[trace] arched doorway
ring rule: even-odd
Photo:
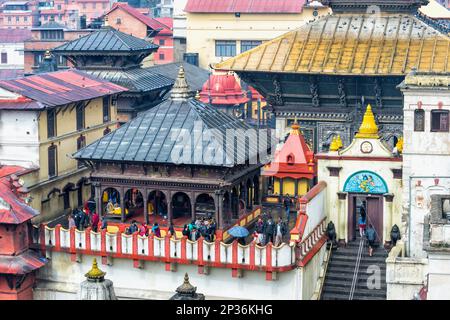
[[[127,218],[130,217],[140,216],[143,217],[144,215],[144,199],[142,194],[138,189],[134,188],[133,188],[126,191],[124,197],[124,203],[125,215]]]
[[[71,204],[75,204],[73,203],[75,202],[71,201],[72,192],[76,190],[75,186],[73,183],[69,183],[63,188],[62,192],[63,196],[63,207],[65,211],[69,209],[71,209]]]
[[[199,217],[214,218],[215,214],[216,211],[214,198],[208,194],[204,193],[199,195],[196,199],[195,206],[195,218]]]
[[[157,217],[161,217],[162,218],[167,219],[168,207],[166,195],[161,191],[159,190],[155,190],[151,192],[150,192],[148,196],[148,212],[149,220],[147,221],[151,222],[152,220],[156,221]]]
[[[348,177],[344,185],[343,191],[348,193],[348,220],[347,224],[348,228],[348,240],[354,240],[358,234],[357,229],[358,227],[357,222],[360,216],[364,217],[366,221],[366,225],[372,225],[376,232],[378,242],[383,242],[383,206],[384,200],[383,195],[388,193],[387,185],[383,178],[374,172],[370,171],[358,171]]]
[[[102,196],[102,213],[100,214],[107,214],[116,217],[121,217],[120,197],[120,193],[114,188],[108,188],[103,191]]]
[[[182,192],[178,192],[173,195],[171,203],[172,207],[172,219],[174,220],[178,220],[177,222],[181,221],[182,220],[191,219],[192,217],[191,206],[191,202],[189,197],[186,193]]]

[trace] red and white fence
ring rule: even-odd
[[[273,272],[281,272],[291,270],[300,264],[304,264],[308,255],[313,256],[324,243],[325,219],[302,241],[289,244],[284,243],[277,247],[270,243],[265,246],[259,246],[254,243],[243,246],[235,242],[227,244],[219,240],[210,243],[202,238],[196,241],[191,241],[185,237],[179,238],[167,236],[160,238],[151,235],[142,237],[137,234],[129,235],[121,232],[109,233],[105,230],[101,232],[94,232],[89,228],[84,231],[79,231],[74,228],[68,230],[58,225],[54,229],[42,224],[39,228],[39,236],[33,240],[45,254],[47,250],[49,256],[51,252],[65,252],[72,255],[72,260],[76,260],[78,254],[99,256],[105,259],[110,258],[116,258],[133,259],[135,267],[139,267],[139,261],[160,261],[166,263],[166,270],[171,270],[171,264],[175,263],[186,264],[195,264],[202,268],[209,267],[231,268],[235,271],[240,269]]]

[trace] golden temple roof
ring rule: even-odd
[[[369,104],[364,115],[363,120],[358,132],[355,136],[357,138],[370,138],[377,139],[379,138],[378,131],[378,127],[375,121],[375,118],[370,104]]]
[[[408,14],[383,13],[376,15],[361,13],[344,13],[327,16],[310,23],[230,59],[215,65],[215,69],[239,71],[257,71],[313,74],[366,75],[405,75],[415,68],[419,72],[450,72],[450,37],[441,33],[412,15]]]

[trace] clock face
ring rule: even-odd
[[[368,141],[364,141],[361,145],[361,152],[366,153],[371,153],[373,151],[373,147],[371,143]]]

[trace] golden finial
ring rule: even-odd
[[[379,138],[378,131],[378,127],[375,121],[375,118],[370,104],[368,104],[366,111],[364,115],[363,120],[358,133],[354,136],[357,138],[370,138],[377,139]]]
[[[105,272],[101,271],[98,267],[96,258],[94,258],[91,270],[85,274],[85,277],[89,278],[87,279],[92,279],[96,280],[99,279],[103,279],[106,274]]]
[[[295,119],[292,125],[291,126],[291,130],[290,134],[293,135],[299,135],[300,133],[300,126],[297,121],[297,120],[296,116]]]
[[[403,147],[404,141],[403,137],[400,137],[398,140],[397,144],[396,145],[397,151],[400,153],[404,152],[403,151]]]
[[[339,134],[336,139],[336,142],[339,150],[340,149],[343,147],[343,143],[341,138]]]
[[[338,141],[336,136],[334,136],[330,145],[329,151],[337,151],[339,150],[339,146]]]

